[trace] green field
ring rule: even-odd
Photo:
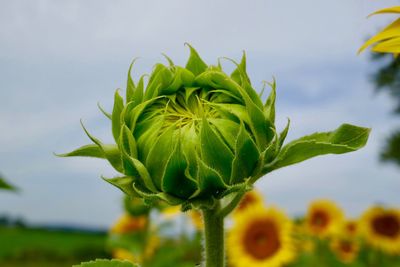
[[[108,258],[109,256],[106,251],[106,233],[94,233],[74,231],[51,230],[41,229],[26,228],[4,227],[0,227],[0,266],[5,267],[14,267],[18,266],[25,267],[48,267],[52,266],[57,267],[69,266],[80,262],[97,258]]]

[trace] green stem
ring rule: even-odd
[[[231,213],[237,206],[240,202],[240,201],[246,192],[246,190],[244,189],[238,192],[237,192],[233,199],[224,207],[220,209],[221,210],[217,213],[222,217],[225,217]]]
[[[220,216],[219,212],[221,208],[220,202],[217,202],[217,205],[212,209],[203,209],[203,218],[205,231],[204,232],[204,243],[205,263],[204,267],[225,267],[224,239],[224,217]]]

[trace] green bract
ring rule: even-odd
[[[12,185],[7,182],[2,176],[0,173],[0,190],[6,190],[17,191],[17,188],[16,188]]]
[[[183,204],[187,207],[193,205],[212,205],[215,199],[219,199],[232,192],[247,190],[258,178],[271,171],[318,155],[332,153],[337,154],[354,151],[365,145],[369,134],[369,129],[345,124],[332,132],[318,133],[301,138],[283,146],[290,124],[278,135],[275,126],[275,83],[270,84],[272,89],[270,95],[264,103],[253,88],[246,72],[246,59],[244,54],[240,63],[231,75],[225,74],[220,65],[209,67],[189,45],[191,54],[186,67],[176,66],[168,57],[169,65],[156,64],[147,84],[142,77],[136,84],[132,81],[129,70],[125,101],[116,91],[112,115],[102,110],[111,121],[113,134],[116,144],[104,144],[84,130],[94,144],[85,146],[62,156],[87,156],[107,159],[116,170],[124,176],[106,180],[129,194],[139,196],[147,200],[162,199],[173,205]]]

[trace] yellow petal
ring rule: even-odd
[[[358,53],[361,53],[364,49],[373,44],[377,42],[395,37],[399,37],[400,35],[400,18],[399,18],[388,26],[383,30],[365,42],[359,50]]]
[[[181,206],[170,206],[162,210],[162,214],[165,219],[171,219],[179,215],[181,210],[180,207]]]
[[[400,13],[400,6],[395,6],[393,7],[387,8],[379,10],[369,15],[368,17],[376,14],[391,13]]]
[[[385,53],[392,53],[397,54],[395,53],[400,53],[400,37],[396,37],[379,43],[373,47],[372,51],[376,52]]]

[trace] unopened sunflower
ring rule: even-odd
[[[400,211],[393,209],[386,209],[382,207],[372,207],[366,211],[362,217],[362,221],[361,224],[364,236],[367,242],[373,246],[386,252],[392,254],[400,254]]]
[[[245,210],[237,218],[233,227],[229,233],[227,245],[228,251],[228,260],[231,266],[238,267],[264,267],[262,266],[277,267],[286,264],[293,260],[294,256],[294,244],[291,236],[292,224],[289,218],[282,212],[274,208],[270,208],[266,209],[260,206],[252,206]]]
[[[148,221],[147,217],[146,216],[142,216],[134,217],[124,213],[110,229],[110,233],[115,234],[124,234],[142,230],[144,229]]]
[[[360,247],[358,241],[355,239],[343,237],[336,237],[332,239],[330,243],[330,247],[332,251],[336,256],[339,260],[345,263],[350,263],[354,261],[357,257]]]
[[[392,53],[397,56],[400,52],[400,18],[398,18],[380,32],[366,41],[360,49],[359,52],[361,52],[368,47],[372,45],[372,51],[376,52],[385,53]],[[394,6],[394,7],[382,9],[370,15],[389,13],[400,14],[400,6]]]
[[[318,200],[310,204],[306,218],[306,226],[309,232],[314,235],[321,237],[325,237],[337,232],[343,219],[343,214],[340,208],[336,206],[334,202],[327,200]]]
[[[93,143],[59,156],[69,157],[80,156],[107,159],[118,173],[117,177],[105,179],[129,195],[142,198],[151,205],[156,201],[164,201],[171,205],[181,205],[184,211],[193,208],[210,209],[215,208],[218,201],[229,195],[238,194],[250,190],[255,182],[266,174],[283,167],[298,163],[316,156],[328,154],[341,154],[356,151],[366,144],[371,129],[344,124],[331,132],[318,132],[284,144],[289,128],[289,124],[279,133],[275,126],[276,82],[270,83],[271,91],[264,104],[259,94],[252,86],[246,70],[246,58],[244,53],[240,63],[232,61],[237,67],[230,75],[225,73],[221,65],[207,65],[193,47],[189,46],[191,52],[186,67],[176,65],[168,58],[169,66],[160,63],[156,64],[147,82],[144,74],[135,85],[130,74],[133,62],[129,71],[125,100],[118,89],[115,93],[113,112],[102,111],[111,121],[111,131],[116,143],[107,145],[95,137],[82,125],[85,132]]]

